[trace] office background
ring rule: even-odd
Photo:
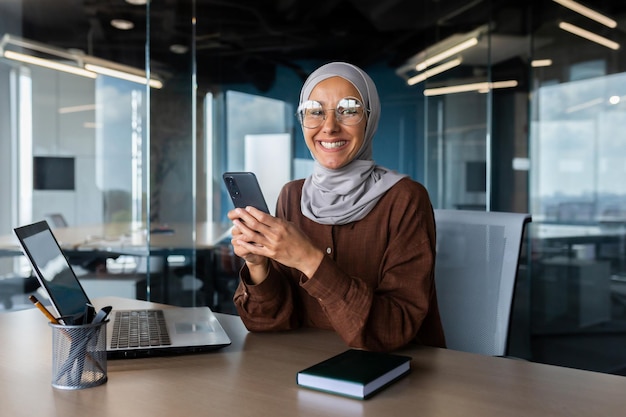
[[[290,157],[285,167],[292,179],[308,174],[311,161],[294,115],[299,89],[305,76],[323,62],[340,58],[366,68],[378,86],[384,110],[373,152],[377,163],[407,174],[426,185],[436,208],[531,212],[534,221],[527,230],[514,305],[510,353],[539,362],[623,374],[626,366],[626,195],[625,80],[626,6],[620,2],[592,0],[583,3],[614,20],[602,23],[579,14],[554,1],[391,1],[380,5],[376,1],[258,2],[169,1],[139,6],[123,1],[61,3],[32,0],[13,0],[0,4],[0,31],[3,55],[0,62],[0,234],[10,234],[13,227],[60,212],[71,227],[99,223],[134,222],[144,228],[182,223],[223,222],[230,203],[221,184],[221,172],[259,165],[250,149],[269,148],[279,158]],[[229,312],[229,296],[237,266],[225,242],[217,248],[218,295],[205,296],[200,282],[209,274],[203,254],[172,257],[168,265],[177,284],[169,286],[169,300],[182,305],[204,303]],[[147,281],[135,295],[160,300],[156,284],[164,277],[157,258],[121,258],[106,261],[109,274],[132,271],[147,277]],[[89,63],[162,82],[154,87],[91,71],[78,75],[11,58],[9,51],[85,69]],[[420,60],[476,37],[476,44],[420,71],[414,69]],[[28,274],[23,258],[7,256],[0,258],[0,277],[7,278]],[[274,190],[282,184],[271,175],[261,178],[264,189]],[[113,16],[136,25],[128,30],[111,28]],[[602,37],[592,41],[580,35],[589,32]],[[409,86],[411,76],[429,77]],[[434,74],[441,63],[450,63],[447,70]]]

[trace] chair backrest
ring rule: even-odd
[[[437,249],[435,275],[440,313],[448,347],[451,349],[496,356],[501,356],[506,354],[512,302],[524,228],[531,219],[529,214],[436,209],[435,216],[437,235]]]
[[[63,215],[59,213],[49,213],[44,215],[44,219],[48,222],[51,228],[63,228],[68,226],[68,224]]]

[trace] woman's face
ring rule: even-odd
[[[322,81],[314,87],[308,99],[318,101],[326,111],[326,118],[320,126],[315,128],[303,128],[306,145],[318,163],[328,169],[337,169],[346,165],[354,159],[363,144],[366,124],[366,116],[357,125],[345,125],[337,122],[334,110],[341,99],[347,97],[355,97],[362,101],[362,97],[352,83],[340,77],[332,77]]]

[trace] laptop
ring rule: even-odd
[[[230,339],[209,307],[174,307],[159,309],[137,310],[114,310],[110,313],[107,325],[107,358],[128,358],[201,352],[215,350],[231,344]],[[88,304],[93,305],[84,290],[58,243],[46,220],[13,229],[23,250],[29,260],[42,287],[46,290],[57,318],[65,324],[78,323],[82,322]],[[158,334],[147,336],[147,341],[132,335],[128,337],[126,327],[120,328],[121,324],[136,323],[143,320],[150,321],[150,326]]]

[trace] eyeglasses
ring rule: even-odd
[[[334,110],[336,121],[342,124],[350,126],[358,124],[362,120],[365,113],[364,107],[361,101],[354,97],[346,97],[339,100],[335,109],[324,109],[320,102],[313,100],[309,100],[304,102],[299,106],[297,115],[303,127],[308,128],[316,128],[322,125],[326,117],[327,110]]]

